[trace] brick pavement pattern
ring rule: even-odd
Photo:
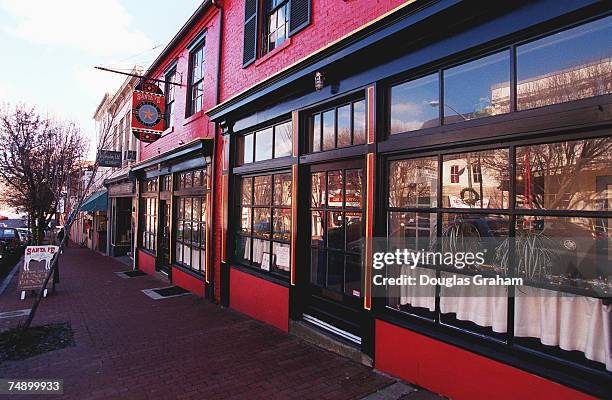
[[[360,398],[390,384],[394,381],[361,365],[318,348],[231,310],[225,309],[193,296],[153,300],[142,293],[141,289],[165,286],[161,281],[149,276],[126,279],[119,278],[114,272],[126,270],[126,266],[113,259],[88,250],[72,247],[60,259],[61,280],[57,293],[43,300],[33,326],[54,322],[69,322],[74,330],[76,346],[58,350],[19,361],[6,362],[0,365],[0,378],[64,378],[64,399],[289,399],[349,399]],[[0,312],[30,308],[32,298],[20,302],[15,277],[0,298]],[[25,318],[0,319],[0,331],[14,326]],[[50,399],[60,396],[43,395]]]

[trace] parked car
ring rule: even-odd
[[[28,228],[16,228],[20,237],[21,242],[22,240],[22,245],[24,248],[29,245],[31,244],[31,234]]]
[[[9,255],[15,255],[19,253],[22,249],[23,244],[18,231],[14,228],[0,228],[0,242],[4,243],[6,253]]]

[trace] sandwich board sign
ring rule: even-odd
[[[21,300],[25,299],[25,293],[29,290],[38,290],[42,289],[46,278],[50,271],[52,259],[59,250],[59,246],[47,245],[45,246],[30,246],[26,247],[23,264],[21,265],[19,273],[18,288],[21,292]],[[47,289],[44,289],[44,297],[47,293]]]

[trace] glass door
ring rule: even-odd
[[[311,186],[310,213],[311,243],[307,314],[317,319],[354,335],[355,342],[360,336],[360,320],[363,291],[363,263],[362,252],[364,245],[364,185],[363,164],[360,160],[323,165],[312,166],[310,176]]]
[[[170,234],[171,230],[170,226],[171,216],[171,205],[169,201],[165,200],[161,200],[160,203],[161,219],[160,224],[160,245],[159,249],[160,258],[159,271],[167,275],[169,273],[170,265]]]

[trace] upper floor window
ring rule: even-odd
[[[310,24],[311,16],[311,0],[245,0],[244,12],[243,51],[243,67],[250,65],[258,56],[262,56],[277,48],[289,38]]]
[[[277,158],[289,156],[292,154],[293,138],[293,128],[291,120],[283,123],[252,133],[239,137],[238,142],[238,151],[237,164],[240,165]]]
[[[204,51],[204,44],[203,42],[195,48],[190,54],[189,88],[188,89],[188,106],[189,104],[188,114],[191,115],[202,110],[203,86],[205,64]]]
[[[165,76],[165,112],[164,129],[167,129],[173,126],[174,107],[175,93],[175,85],[171,83],[173,83],[175,79],[176,75],[176,68],[172,68]]]
[[[271,51],[278,47],[288,38],[289,18],[289,0],[266,0],[265,11],[266,9],[266,16],[263,27],[262,34],[262,55]]]

